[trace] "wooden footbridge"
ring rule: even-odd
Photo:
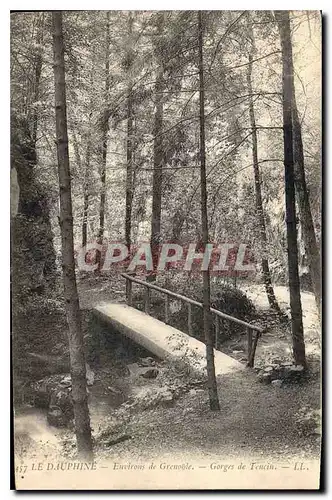
[[[126,281],[126,290],[127,304],[113,303],[104,303],[97,305],[94,309],[95,313],[116,331],[129,338],[161,359],[171,359],[185,362],[195,370],[201,371],[205,369],[206,364],[205,351],[205,344],[192,337],[192,313],[193,307],[203,308],[202,303],[163,288],[151,283],[136,278],[127,274],[121,274]],[[215,309],[211,308],[210,312],[214,319],[215,337],[215,344],[218,345],[219,337],[222,333],[223,326],[225,321],[236,323],[244,327],[247,332],[247,367],[253,367],[257,342],[264,330],[259,327],[245,322]],[[170,298],[185,302],[188,308],[188,329],[189,335],[176,329],[168,324],[170,316]],[[220,375],[244,369],[245,365],[216,349],[214,350],[216,375]],[[165,318],[164,322],[150,316],[151,295],[152,291],[162,294],[165,299]],[[133,284],[143,286],[145,290],[144,299],[144,305],[145,313],[132,307],[133,302],[132,295]]]

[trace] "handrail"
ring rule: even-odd
[[[203,304],[194,300],[166,289],[160,287],[151,283],[136,278],[126,273],[120,275],[126,279],[126,295],[128,305],[132,306],[132,283],[136,283],[142,285],[146,288],[144,309],[145,308],[145,313],[150,314],[150,290],[154,290],[165,295],[165,320],[167,324],[169,320],[169,296],[170,296],[188,303],[188,332],[191,337],[193,333],[192,324],[192,305],[203,308]],[[253,368],[256,349],[259,338],[266,330],[226,314],[213,308],[210,308],[210,312],[216,316],[215,321],[215,348],[217,349],[219,346],[220,322],[219,318],[227,320],[231,322],[239,324],[247,328],[247,366]],[[253,339],[253,331],[256,331],[255,339]]]
[[[199,307],[203,309],[203,304],[199,302],[184,296],[150,283],[136,278],[125,273],[121,273],[121,276],[126,279],[149,288],[173,297],[177,299]],[[246,322],[222,312],[213,308],[210,308],[210,312],[222,318],[259,332],[260,334],[264,333],[264,329]]]

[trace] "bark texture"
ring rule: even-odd
[[[282,71],[283,117],[284,157],[285,177],[285,204],[286,208],[285,212],[287,232],[288,271],[289,279],[292,334],[293,353],[296,364],[306,365],[305,347],[303,331],[302,312],[298,266],[298,248],[297,237],[295,192],[293,138],[292,107],[293,95],[293,79],[292,48],[290,32],[290,20],[288,11],[275,11],[275,17],[277,21],[280,35],[282,54]]]
[[[132,215],[133,191],[133,156],[134,144],[133,121],[133,90],[131,73],[134,55],[132,47],[132,37],[133,17],[131,12],[129,12],[128,17],[128,36],[129,34],[128,50],[125,63],[126,64],[128,79],[127,104],[127,146],[126,151],[127,161],[126,184],[125,222],[125,242],[129,252],[130,252],[131,242]]]
[[[69,346],[73,404],[78,455],[83,460],[92,460],[92,444],[89,412],[87,399],[86,376],[86,369],[83,338],[81,326],[81,319],[75,273],[71,187],[71,180],[69,162],[66,102],[64,51],[62,20],[62,12],[52,12],[53,30],[54,70],[55,92],[56,134],[58,164],[60,199],[60,217],[62,252],[62,260],[64,293],[66,305],[66,310],[69,332],[68,336]]]
[[[204,80],[203,45],[203,33],[202,12],[198,11],[198,39],[199,57],[198,61],[199,77],[200,123],[200,161],[201,167],[200,171],[201,177],[201,209],[202,231],[202,242],[205,249],[209,241],[208,226],[207,201],[206,172],[205,133]],[[206,350],[208,384],[210,407],[211,410],[220,410],[215,371],[213,341],[211,326],[210,299],[210,280],[209,269],[203,272],[203,320]]]
[[[161,219],[162,197],[163,166],[164,158],[162,129],[163,131],[163,101],[164,79],[163,65],[162,60],[158,61],[160,68],[157,73],[155,87],[155,103],[154,126],[153,134],[154,136],[153,152],[154,158],[152,188],[152,204],[151,227],[151,236],[150,240],[153,263],[156,269],[158,258],[159,244],[161,240]],[[162,34],[164,25],[164,13],[159,13],[159,34]],[[155,279],[155,273],[148,277],[151,281]]]
[[[293,76],[292,96],[293,124],[294,160],[295,186],[296,190],[303,237],[305,249],[308,260],[308,265],[314,294],[319,315],[321,318],[321,266],[320,253],[316,238],[306,180],[301,124],[299,118],[296,100],[294,78]]]
[[[108,137],[109,126],[108,116],[103,120],[102,127],[102,158],[100,179],[101,179],[100,203],[99,216],[99,229],[97,241],[98,245],[102,245],[103,241],[105,226],[106,189],[106,169],[107,159]],[[110,65],[109,61],[110,57],[110,12],[106,11],[106,34],[105,57],[105,103],[107,106],[107,103],[110,85]],[[102,264],[101,257],[101,252],[97,251],[96,254],[96,262],[98,265],[97,271],[99,272]]]

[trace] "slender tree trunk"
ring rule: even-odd
[[[37,52],[35,58],[35,78],[33,84],[34,88],[33,97],[35,103],[39,100],[40,88],[40,81],[42,70],[43,60],[42,56],[42,52],[44,33],[44,13],[42,12],[37,14],[37,33],[36,42],[38,46]],[[35,145],[37,140],[38,114],[38,110],[37,107],[34,107],[32,128],[32,138]]]
[[[130,252],[131,240],[132,218],[133,187],[133,145],[134,141],[133,132],[133,97],[132,93],[133,89],[132,84],[132,76],[131,74],[133,61],[132,36],[133,17],[131,12],[129,12],[128,23],[129,44],[128,51],[126,55],[127,59],[128,84],[127,107],[127,161],[126,184],[126,193],[125,216],[125,241],[129,252]]]
[[[294,158],[295,188],[296,188],[299,210],[301,221],[305,248],[308,259],[309,268],[313,290],[319,315],[321,318],[321,271],[320,252],[317,243],[316,238],[310,205],[309,195],[306,182],[302,135],[301,124],[299,119],[295,93],[294,76],[293,77],[292,95],[293,99],[293,124]]]
[[[89,130],[88,134],[86,154],[85,163],[84,182],[83,189],[83,209],[82,232],[82,246],[83,248],[87,245],[88,222],[89,197],[89,174],[90,168],[91,146],[91,125],[89,122]]]
[[[102,154],[101,177],[100,207],[99,214],[99,229],[97,242],[102,246],[105,227],[105,216],[106,194],[106,171],[107,157],[108,135],[109,127],[107,118],[102,125],[103,126],[102,137]],[[107,103],[110,85],[110,65],[109,61],[110,57],[110,12],[106,11],[106,36],[105,59],[105,104]],[[96,254],[96,263],[98,263],[98,267],[97,271],[99,272],[101,267],[101,252],[97,251]]]
[[[163,63],[161,59],[158,61],[160,68],[157,72],[154,97],[155,101],[154,128],[153,130],[154,138],[153,148],[154,159],[152,189],[152,204],[151,227],[151,234],[150,241],[152,257],[155,271],[157,264],[159,247],[161,236],[161,222],[162,192],[163,164],[164,159],[163,142],[163,137],[162,133],[163,127],[163,101],[164,79]],[[164,14],[162,11],[159,15],[159,34],[163,34],[164,24]],[[149,277],[151,281],[155,280],[156,276],[154,271]]]
[[[69,161],[66,104],[64,50],[62,23],[62,11],[56,11],[52,12],[53,28],[54,73],[55,87],[55,103],[58,168],[60,195],[60,218],[62,249],[64,294],[69,332],[68,334],[72,385],[72,393],[78,454],[81,459],[89,460],[93,459],[90,421],[86,385],[86,369],[83,338],[81,326],[81,320],[75,273],[71,187],[71,182]]]
[[[271,275],[269,267],[267,247],[267,238],[265,220],[262,200],[261,183],[261,177],[259,168],[258,153],[258,139],[256,125],[252,86],[252,74],[253,58],[255,50],[253,34],[250,28],[251,40],[251,47],[249,55],[249,63],[247,67],[247,82],[249,98],[249,110],[250,126],[252,130],[252,155],[254,175],[256,210],[257,221],[259,230],[262,256],[262,271],[264,284],[270,307],[274,309],[281,316],[281,311],[275,295],[272,283]]]
[[[285,198],[286,208],[285,212],[287,231],[288,266],[289,282],[292,331],[293,349],[293,353],[296,364],[306,365],[305,347],[303,331],[302,312],[298,266],[298,247],[297,238],[296,215],[294,171],[293,136],[292,111],[293,81],[292,48],[290,33],[289,11],[275,11],[275,15],[278,25],[280,35],[282,54],[283,78],[283,126],[284,148],[285,184]]]
[[[92,143],[92,121],[91,117],[94,103],[93,96],[91,96],[90,101],[90,112],[88,122],[88,130],[86,150],[84,170],[83,193],[83,208],[82,231],[82,245],[83,249],[86,246],[88,238],[88,222],[89,200],[90,166]],[[92,62],[92,67],[90,77],[90,86],[92,90],[94,88],[95,68],[95,64],[96,56],[95,51],[93,51]]]
[[[87,143],[86,158],[84,168],[83,191],[83,207],[82,230],[82,247],[85,247],[87,242],[87,220],[88,210],[89,194],[88,187],[87,170],[90,159],[90,130],[89,133]],[[73,147],[76,159],[79,169],[81,176],[83,171],[83,165],[80,152],[80,147],[77,138],[75,130],[73,128],[72,132],[73,138]],[[90,128],[90,122],[89,125]]]
[[[202,230],[202,242],[205,249],[209,241],[208,228],[207,199],[206,172],[205,135],[204,82],[203,47],[203,36],[202,13],[198,10],[198,35],[199,57],[199,89],[200,105],[200,150],[201,172],[201,208]],[[213,341],[211,329],[210,296],[210,277],[208,269],[203,272],[203,319],[206,348],[207,369],[210,406],[210,410],[220,410],[215,372]]]

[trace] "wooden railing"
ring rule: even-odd
[[[169,298],[172,297],[180,301],[187,303],[188,311],[188,331],[189,335],[193,336],[193,320],[192,311],[193,306],[203,308],[203,304],[197,301],[171,291],[160,287],[149,282],[138,279],[125,273],[120,274],[126,279],[126,289],[127,305],[132,306],[133,299],[132,288],[132,284],[135,283],[145,287],[144,304],[144,311],[150,315],[151,289],[165,295],[165,323],[169,322],[170,315],[169,304]],[[243,326],[247,331],[247,366],[254,367],[254,362],[255,354],[259,337],[264,333],[264,329],[246,322],[237,318],[233,317],[211,307],[209,312],[214,316],[215,336],[215,347],[217,348],[219,344],[220,331],[224,321],[232,322]]]

